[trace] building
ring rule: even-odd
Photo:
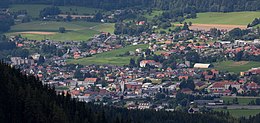
[[[208,64],[196,63],[194,66],[194,68],[200,68],[204,69],[209,68],[214,66],[212,64]]]

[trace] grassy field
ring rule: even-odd
[[[40,11],[45,8],[48,7],[52,6],[50,5],[44,5],[28,4],[15,4],[17,5],[13,5],[10,7],[10,11],[12,12],[16,12],[20,10],[26,10],[28,14],[29,15],[34,18],[38,18],[39,16]],[[93,14],[97,12],[97,11],[101,11],[100,9],[92,8],[81,7],[71,6],[58,6],[60,9],[62,13],[67,13],[69,12],[71,14],[75,13],[81,15],[85,14],[83,15]]]
[[[145,14],[144,17],[145,17],[150,21],[154,18],[152,17],[158,16],[164,12],[160,10],[153,10],[151,14]]]
[[[249,102],[254,101],[257,99],[255,98],[249,98],[251,97],[246,98],[242,97],[244,98],[240,97],[237,97],[238,99],[239,104],[242,105],[248,105],[249,103]],[[231,103],[234,101],[232,100],[236,98],[234,97],[221,97],[221,99],[223,99],[225,103],[229,102]]]
[[[253,116],[260,113],[260,109],[253,109],[255,110],[249,109],[215,109],[215,111],[222,111],[227,112],[227,111],[233,116],[238,118],[244,116],[245,117],[249,117],[250,115]]]
[[[248,70],[252,68],[259,67],[260,67],[260,62],[248,61],[239,62],[229,61],[225,61],[223,62],[215,63],[214,66],[215,69],[223,71],[227,71],[237,73],[243,72]]]
[[[91,57],[79,59],[76,60],[72,59],[68,60],[67,63],[74,64],[90,65],[91,64],[109,64],[121,66],[129,64],[129,62],[131,58],[136,58],[134,59],[138,58],[136,57],[131,56],[121,57],[117,55],[123,54],[128,51],[134,51],[138,48],[143,48],[141,49],[148,48],[148,45],[144,44],[143,44],[141,45],[128,46],[123,48],[110,51],[95,55]]]
[[[100,23],[86,22],[81,21],[73,22],[67,22],[39,21],[32,21],[34,22],[25,23],[16,25],[11,27],[11,30],[6,34],[9,35],[16,35],[21,34],[22,37],[35,40],[40,40],[47,39],[59,41],[72,40],[81,41],[85,41],[92,37],[100,32],[109,32],[113,33],[114,28],[113,24]],[[31,31],[38,32],[54,32],[54,34],[42,35],[44,34],[34,34],[28,33],[30,34],[24,34],[24,32],[33,32]],[[58,31],[59,27],[65,27],[66,29],[66,33],[59,33]]]
[[[252,22],[255,18],[259,18],[260,16],[260,12],[234,12],[226,13],[212,12],[208,12],[206,13],[198,13],[196,19],[188,19],[184,21],[189,22],[190,22],[198,24],[219,24],[236,25],[246,25]]]
[[[114,32],[115,27],[114,29],[115,24],[113,23],[107,23],[99,25],[98,25],[92,29],[94,29],[94,30],[102,32],[102,31],[111,33],[115,33]]]

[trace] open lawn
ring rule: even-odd
[[[109,64],[121,66],[129,64],[129,62],[131,58],[135,58],[136,59],[137,57],[130,56],[122,57],[121,57],[118,55],[126,53],[128,51],[134,51],[138,48],[142,48],[143,49],[148,48],[148,45],[144,44],[140,45],[128,46],[126,47],[110,51],[95,55],[91,57],[79,59],[75,60],[76,59],[71,59],[67,61],[67,63],[74,64],[90,65],[91,64]]]
[[[38,5],[34,4],[14,4],[16,5],[11,5],[10,10],[12,12],[16,12],[20,10],[26,10],[28,14],[29,15],[34,18],[38,18],[41,10],[42,10],[47,7],[49,7],[52,5],[45,5],[41,4],[43,5],[36,4]],[[102,11],[100,9],[92,8],[81,7],[71,6],[57,6],[60,8],[61,12],[65,14],[66,13],[82,15],[94,14],[95,13],[98,11]]]
[[[249,117],[250,115],[253,116],[260,113],[260,109],[252,109],[254,110],[250,109],[214,109],[214,111],[222,111],[227,112],[227,111],[233,116],[238,118],[243,116],[244,117]]]
[[[34,22],[24,23],[12,26],[10,31],[6,34],[9,35],[16,35],[20,34],[22,37],[34,40],[39,40],[48,39],[58,41],[72,40],[79,41],[85,41],[89,39],[100,32],[108,32],[106,31],[112,32],[114,28],[113,24],[100,23],[86,22],[81,21],[73,22],[64,22],[44,21],[32,21]],[[58,33],[59,27],[64,27],[66,28],[66,32],[64,33]]]
[[[252,68],[259,67],[260,67],[260,62],[248,61],[234,62],[236,61],[224,61],[222,62],[214,63],[214,68],[218,70],[225,71],[227,71],[237,73],[244,72]]]

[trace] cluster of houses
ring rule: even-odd
[[[260,68],[253,68],[247,71],[243,71],[237,80],[224,80],[228,73],[219,71],[213,68],[212,64],[208,63],[197,63],[193,64],[189,61],[182,61],[177,63],[176,69],[170,68],[163,69],[163,64],[154,60],[141,60],[136,67],[105,65],[91,65],[80,67],[77,65],[67,65],[66,60],[71,58],[78,59],[124,47],[124,44],[130,45],[149,44],[149,49],[153,52],[158,52],[165,59],[169,59],[171,54],[183,52],[186,53],[190,50],[194,50],[202,56],[212,56],[222,54],[224,58],[229,57],[234,57],[236,53],[242,50],[252,55],[260,55],[260,49],[255,46],[260,43],[257,39],[251,42],[238,40],[234,42],[222,41],[218,41],[210,43],[198,44],[193,40],[173,42],[176,37],[184,37],[191,34],[199,40],[207,41],[212,38],[207,32],[203,33],[199,32],[184,31],[172,35],[152,34],[150,35],[145,33],[141,36],[137,37],[129,37],[131,36],[120,37],[120,39],[125,39],[125,43],[118,43],[118,36],[112,35],[108,33],[102,33],[94,37],[91,41],[87,42],[87,48],[83,49],[80,42],[73,41],[57,42],[47,40],[43,41],[30,41],[24,40],[17,42],[17,46],[24,48],[29,48],[32,46],[41,46],[45,44],[50,44],[54,45],[59,49],[64,49],[64,43],[69,49],[61,57],[54,54],[49,57],[45,57],[46,64],[39,64],[35,61],[39,60],[40,54],[35,52],[30,58],[10,57],[10,63],[15,66],[19,66],[24,73],[36,75],[45,84],[49,84],[56,87],[57,93],[68,92],[73,98],[77,98],[81,101],[90,102],[90,101],[116,104],[129,109],[151,109],[149,108],[171,110],[166,102],[163,102],[159,105],[154,106],[154,102],[147,99],[156,99],[158,94],[162,93],[171,98],[175,98],[177,93],[181,93],[194,95],[198,95],[202,93],[206,95],[221,96],[228,96],[245,93],[251,91],[257,92],[260,89],[259,82],[251,80],[252,75],[256,75],[260,74]],[[195,89],[189,88],[182,88],[180,83],[190,79],[194,82]],[[138,48],[134,51],[129,52],[130,55],[137,56],[146,56],[143,49]],[[127,100],[126,104],[117,103],[123,100]],[[153,69],[143,69],[148,66],[153,66]],[[191,112],[197,112],[195,108],[188,110]],[[18,39],[12,38],[11,40],[15,41]],[[79,73],[81,77],[77,77]]]

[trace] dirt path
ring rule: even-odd
[[[48,32],[34,31],[27,31],[25,32],[18,32],[16,33],[23,34],[32,34],[45,35],[52,35],[57,33],[53,32]]]

